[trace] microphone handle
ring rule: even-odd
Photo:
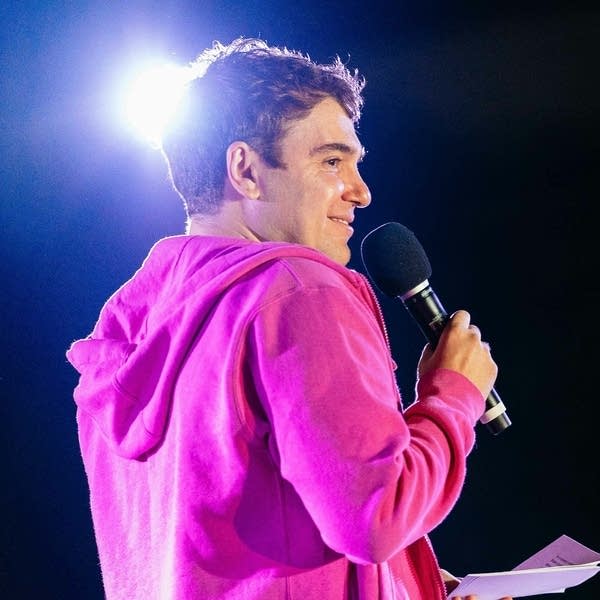
[[[430,286],[426,286],[410,296],[405,296],[401,298],[404,305],[416,321],[427,340],[435,348],[444,327],[449,319],[449,315]],[[506,413],[506,409],[496,390],[492,389],[485,401],[485,411],[479,421],[494,435],[499,434],[511,425],[511,421]]]

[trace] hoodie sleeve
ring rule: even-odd
[[[340,286],[295,289],[262,307],[254,317],[249,331],[252,371],[260,397],[271,424],[282,475],[294,486],[329,547],[357,562],[375,563],[384,561],[441,523],[456,501],[464,481],[466,457],[474,444],[474,426],[483,409],[483,398],[474,385],[458,373],[446,370],[430,372],[418,382],[418,401],[403,414],[398,411],[399,396],[389,350],[377,318],[361,296]]]

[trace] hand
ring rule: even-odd
[[[478,327],[470,323],[470,314],[462,309],[452,315],[444,328],[434,352],[429,344],[426,345],[419,361],[418,370],[419,377],[434,368],[444,368],[456,371],[468,378],[481,392],[484,398],[490,393],[497,375],[497,366],[491,356],[489,344],[481,340],[481,335]]]
[[[440,569],[441,574],[443,579],[447,595],[460,584],[460,579],[457,578],[444,569]],[[459,596],[448,596],[453,600],[477,600],[479,596],[473,595],[469,595],[465,597]],[[504,597],[498,600],[513,600],[513,597]]]

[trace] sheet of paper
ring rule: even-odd
[[[513,570],[517,570],[564,565],[581,565],[600,561],[600,553],[594,551],[566,535],[562,535],[556,540],[544,548],[515,567]]]
[[[470,594],[476,594],[479,600],[497,600],[505,596],[516,598],[546,593],[562,592],[567,588],[579,585],[600,571],[600,567],[594,566],[583,566],[585,567],[552,568],[545,571],[537,570],[511,571],[496,573],[472,574],[462,579],[460,585],[452,592],[452,596],[464,596]]]
[[[538,594],[563,592],[568,588],[579,585],[599,572],[600,554],[586,547],[568,536],[563,535],[519,565],[513,571],[473,574],[467,575],[449,597],[476,594],[480,600],[497,600],[503,596],[524,597]]]

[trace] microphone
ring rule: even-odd
[[[408,311],[412,316],[431,345],[435,347],[449,316],[431,287],[428,280],[431,275],[431,265],[422,246],[412,231],[400,223],[390,222],[377,227],[365,236],[361,244],[362,259],[368,274],[378,289],[388,296],[401,300]],[[511,425],[506,409],[495,389],[492,389],[485,402],[485,411],[480,420],[494,436],[499,434]]]

